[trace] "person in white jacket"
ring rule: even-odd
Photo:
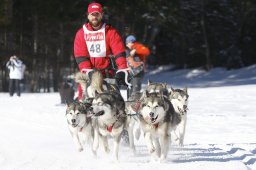
[[[9,84],[9,92],[10,96],[14,96],[13,95],[15,91],[19,97],[21,93],[20,90],[20,83],[22,78],[23,80],[24,76],[25,66],[21,60],[17,58],[14,54],[14,56],[11,56],[9,61],[8,61],[6,65],[9,70],[9,79],[10,77]]]

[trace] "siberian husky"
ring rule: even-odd
[[[105,91],[118,91],[117,87],[115,85],[107,83],[104,79],[104,78],[100,70],[93,70],[90,77],[88,74],[86,74],[79,72],[76,75],[75,80],[76,82],[81,84],[82,89],[85,100],[89,98],[92,98],[96,96],[96,93],[102,93]]]
[[[180,116],[181,117],[181,121],[177,127],[174,131],[174,133],[177,137],[178,142],[179,140],[179,145],[182,146],[184,145],[184,141],[185,131],[187,119],[188,101],[189,96],[188,93],[187,88],[181,89],[175,89],[171,88],[169,95],[169,99],[171,102],[174,108],[175,112],[177,112]]]
[[[105,152],[109,152],[108,140],[107,136],[109,136],[113,137],[114,141],[114,154],[116,159],[118,160],[118,153],[121,136],[126,124],[126,119],[127,117],[125,113],[125,104],[123,99],[120,93],[114,92],[104,92],[102,93],[96,94],[95,98],[93,100],[92,105],[90,109],[90,111],[93,115],[93,119],[95,119],[94,138],[93,146],[93,150],[96,152],[98,148],[99,144],[99,140],[102,141]]]
[[[141,130],[140,131],[140,126],[138,126],[139,121],[136,119],[136,115],[140,107],[141,102],[140,101],[143,96],[143,92],[135,92],[137,93],[133,93],[126,103],[126,111],[128,115],[133,115],[131,116],[135,119],[131,119],[131,125],[135,126],[135,136],[137,140],[140,138]],[[145,90],[143,91],[147,91],[149,93],[156,93],[160,94],[161,93],[165,95],[166,96],[168,96],[168,92],[167,85],[166,83],[153,82],[149,80],[148,81],[148,82]],[[136,120],[138,121],[133,121]]]
[[[169,147],[170,137],[170,131],[177,126],[180,122],[180,118],[178,114],[176,114],[170,101],[162,93],[148,93],[146,90],[141,101],[141,107],[139,112],[140,118],[140,123],[141,127],[144,132],[144,136],[146,141],[149,152],[153,155],[155,155],[162,160],[166,159]]]
[[[87,103],[83,103],[73,102],[69,104],[67,104],[66,115],[66,117],[68,125],[68,127],[74,142],[79,152],[83,151],[83,147],[81,143],[81,138],[80,140],[81,135],[85,135],[83,136],[92,144],[93,137],[93,133],[92,122],[91,118],[87,117],[87,111],[89,107],[90,109],[91,104]]]

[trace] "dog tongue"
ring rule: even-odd
[[[107,126],[107,130],[110,132],[112,132],[113,126],[109,126],[108,128]]]

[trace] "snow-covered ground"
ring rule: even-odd
[[[96,159],[92,154],[88,144],[83,152],[77,152],[74,144],[68,130],[65,115],[65,106],[55,106],[60,101],[58,93],[23,93],[20,98],[16,96],[11,97],[6,93],[0,93],[0,169],[23,170],[31,169],[36,170],[69,169],[67,170],[110,169],[134,170],[141,169],[160,169],[211,170],[239,170],[256,169],[256,106],[255,102],[256,90],[256,65],[238,70],[226,71],[220,68],[206,72],[199,70],[179,70],[171,72],[162,68],[149,73],[146,77],[154,81],[165,82],[175,87],[181,87],[188,86],[189,97],[189,107],[187,128],[187,132],[185,138],[185,145],[182,149],[173,143],[169,151],[166,162],[160,163],[152,161],[147,150],[143,137],[141,137],[139,141],[135,141],[137,152],[136,156],[123,142],[120,147],[119,163],[113,160],[113,153],[107,154],[100,149]]]

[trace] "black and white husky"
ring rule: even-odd
[[[169,147],[170,140],[171,136],[170,134],[171,130],[177,126],[180,122],[180,118],[178,114],[176,114],[170,101],[161,93],[148,93],[146,90],[141,99],[141,107],[139,112],[140,116],[140,124],[145,136],[144,136],[146,141],[149,152],[153,155],[155,155],[162,160],[166,159]]]
[[[93,119],[95,119],[94,138],[93,146],[93,150],[96,152],[99,146],[99,141],[102,141],[104,150],[109,153],[108,137],[109,136],[113,137],[114,141],[114,154],[116,159],[118,160],[118,153],[121,136],[121,134],[123,131],[126,125],[126,119],[127,117],[125,113],[125,104],[123,99],[120,93],[114,92],[105,92],[97,94],[93,100],[92,105],[90,109],[90,111],[93,115]]]
[[[140,101],[143,96],[143,92],[136,92],[138,93],[133,93],[129,99],[126,103],[127,114],[132,115],[135,115],[138,110],[140,106]],[[153,82],[149,80],[148,81],[147,85],[144,91],[146,91],[149,93],[158,93],[159,95],[161,92],[164,96],[168,97],[169,92],[168,94],[167,84],[165,83],[157,82]],[[132,121],[130,122],[135,122],[133,126],[135,127],[135,136],[137,140],[140,138],[141,131],[139,126],[138,125],[138,121]],[[132,116],[134,117],[136,116]]]
[[[77,83],[81,84],[82,89],[83,93],[83,97],[86,99],[95,97],[96,95],[96,93],[102,93],[108,91],[108,92],[117,91],[115,92],[119,91],[115,83],[114,79],[109,79],[111,78],[105,79],[104,78],[101,72],[101,71],[96,69],[94,70],[89,69],[88,72],[90,73],[85,74],[80,72],[76,73],[75,80]],[[90,74],[91,76],[88,75]]]
[[[169,95],[169,99],[171,102],[174,108],[175,112],[179,114],[181,118],[181,122],[179,123],[177,127],[173,132],[176,136],[180,146],[183,146],[184,144],[184,139],[186,127],[187,119],[188,101],[189,96],[188,93],[187,88],[181,89],[175,89],[171,88]]]
[[[93,133],[92,122],[91,118],[87,117],[87,111],[89,107],[90,109],[91,104],[87,103],[73,102],[69,104],[67,104],[66,115],[66,117],[68,125],[68,127],[74,142],[79,152],[83,151],[83,147],[81,143],[81,135],[88,140],[88,142],[92,144],[93,137]]]

